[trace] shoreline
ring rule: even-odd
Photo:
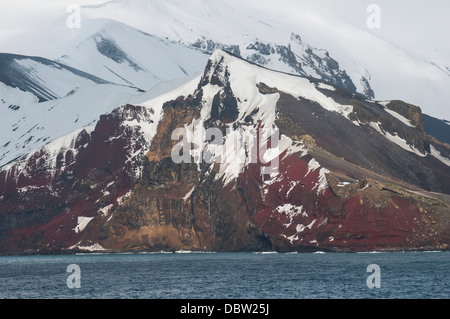
[[[162,250],[158,251],[154,250],[144,251],[114,251],[110,250],[94,251],[85,251],[81,250],[73,251],[43,252],[37,252],[0,254],[0,257],[16,257],[39,256],[66,256],[70,255],[74,256],[95,255],[146,255],[169,254],[183,255],[184,254],[231,254],[242,253],[268,255],[273,255],[278,254],[282,255],[295,254],[366,254],[393,253],[435,253],[450,252],[450,249],[437,249],[429,247],[431,248],[391,249],[367,250],[356,251],[354,250],[337,250],[325,249],[289,251],[216,251],[194,250]]]

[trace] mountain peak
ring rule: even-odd
[[[227,76],[226,71],[228,62],[231,58],[231,55],[225,51],[218,49],[213,52],[207,63],[202,80],[202,85],[205,85],[209,83],[213,85],[224,86]]]
[[[217,89],[214,91],[214,87],[219,87],[231,92],[236,99],[240,114],[239,118],[242,119],[257,109],[262,110],[266,110],[266,117],[271,113],[270,125],[272,125],[275,118],[275,106],[276,102],[279,97],[279,92],[290,95],[296,99],[302,98],[312,101],[324,108],[330,111],[336,112],[347,118],[353,110],[352,105],[346,104],[340,104],[324,93],[323,88],[333,91],[336,90],[333,86],[301,76],[268,69],[243,59],[233,54],[223,50],[216,50],[209,59],[199,86],[204,87],[211,84],[213,91],[217,94]],[[268,91],[275,94],[270,94],[272,101],[264,104],[260,101],[266,100]],[[266,88],[264,93],[260,88]]]

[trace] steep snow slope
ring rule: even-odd
[[[104,84],[109,83],[102,79],[62,64],[39,57],[32,57],[0,53],[0,81],[7,86],[17,88],[24,91],[29,92],[36,96],[41,102],[51,100],[58,99],[65,96],[77,87],[91,86],[97,84]]]
[[[159,83],[188,76],[196,73],[200,73],[209,56],[199,51],[171,41],[148,34],[118,22],[106,19],[93,19],[85,22],[76,37],[72,38],[64,43],[56,50],[51,53],[51,58],[114,83],[133,86],[146,90]]]
[[[135,89],[111,84],[102,84],[77,89],[71,94],[63,98],[40,103],[26,103],[16,110],[4,107],[0,121],[0,166],[41,147],[53,140],[88,125],[93,125],[100,115],[109,112],[114,108],[131,100],[140,93]]]
[[[0,104],[1,108],[0,127],[0,166],[29,152],[38,149],[52,140],[89,124],[101,114],[110,111],[119,104],[140,93],[136,88],[114,84],[89,74],[60,63],[37,57],[32,57],[0,53]]]

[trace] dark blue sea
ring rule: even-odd
[[[13,299],[21,298],[32,299],[183,299],[338,299],[379,299],[441,299],[450,297],[450,252],[383,252],[379,253],[309,253],[289,254],[267,253],[159,253],[137,254],[98,254],[43,256],[0,256],[0,298]],[[377,265],[379,269],[375,271],[368,265]]]

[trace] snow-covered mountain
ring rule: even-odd
[[[110,112],[119,105],[130,102],[136,103],[165,92],[201,72],[209,56],[194,48],[146,34],[117,22],[105,20],[95,20],[76,37],[67,43],[62,44],[58,51],[52,52],[60,58],[50,60],[46,58],[0,53],[0,104],[3,108],[0,120],[0,166],[38,149],[49,142],[79,129],[94,125],[100,115]]]
[[[0,252],[60,253],[92,250],[135,251],[190,249],[222,251],[251,250],[307,251],[314,250],[445,249],[449,244],[450,148],[428,136],[423,131],[420,109],[401,101],[376,102],[321,81],[265,69],[221,50],[216,50],[209,59],[203,73],[178,88],[135,105],[125,104],[100,117],[92,127],[79,129],[2,168],[0,174]],[[183,131],[180,136],[174,134],[176,129]],[[183,160],[177,161],[173,156],[181,156]]]
[[[129,86],[133,86],[146,91],[159,83],[181,78],[201,72],[209,56],[199,51],[141,31],[130,27],[125,24],[111,20],[96,19],[85,22],[79,34],[68,43],[61,46],[58,51],[52,52],[57,61],[84,71],[111,82]]]
[[[369,17],[368,4],[360,1],[298,1],[290,0],[274,1],[206,0],[185,1],[179,0],[160,1],[132,0],[116,0],[82,10],[85,17],[106,17],[127,23],[143,31],[185,43],[208,48],[208,41],[213,41],[215,48],[234,48],[234,52],[240,51],[242,57],[253,59],[272,69],[297,73],[293,63],[280,63],[280,55],[276,53],[267,55],[261,53],[279,46],[290,48],[298,63],[302,65],[306,74],[315,77],[317,72],[309,68],[319,68],[314,56],[323,56],[326,49],[331,58],[339,63],[339,69],[344,70],[360,93],[368,92],[372,89],[378,100],[401,99],[421,107],[424,113],[439,118],[450,120],[449,94],[450,80],[450,48],[444,30],[450,29],[450,23],[445,14],[450,8],[448,1],[432,0],[433,14],[423,14],[418,12],[431,12],[427,4],[408,1],[398,2],[380,1],[382,25],[380,29],[369,29],[365,23]],[[302,40],[299,46],[298,39]]]
[[[275,6],[273,1],[207,0],[193,0],[189,1],[173,0],[164,1],[152,0],[80,0],[81,29],[69,29],[65,23],[71,13],[66,10],[71,1],[65,0],[54,3],[20,0],[28,4],[27,8],[18,8],[13,5],[5,6],[3,11],[7,16],[0,23],[3,29],[12,31],[0,33],[0,39],[5,51],[19,54],[41,56],[55,61],[67,53],[75,67],[85,71],[93,67],[100,74],[116,72],[120,77],[130,71],[126,66],[95,66],[84,61],[84,53],[90,55],[88,47],[105,47],[106,42],[96,33],[101,31],[90,26],[98,24],[91,19],[103,18],[119,22],[146,33],[207,50],[210,54],[215,48],[222,48],[272,69],[297,74],[304,74],[343,85],[347,88],[355,87],[357,91],[380,100],[400,99],[421,107],[423,112],[434,117],[450,120],[450,110],[448,106],[450,81],[450,48],[447,44],[445,32],[450,26],[445,14],[450,10],[447,1],[433,0],[430,5],[417,1],[395,2],[383,0],[377,2],[381,10],[381,28],[370,29],[366,23],[370,15],[367,3],[355,0],[333,1],[280,0]],[[132,45],[122,45],[120,36],[113,41],[132,59],[124,64],[142,64],[142,69],[150,69],[134,50]],[[76,49],[82,56],[70,56],[76,46],[90,36],[92,40]],[[144,71],[133,71],[138,83]],[[141,37],[132,36],[129,43],[135,43]],[[22,16],[21,20],[9,18],[18,14]],[[122,30],[121,35],[126,35],[128,31]],[[154,76],[161,77],[156,71]]]
[[[101,249],[138,251],[168,249],[252,250],[257,249],[298,250],[316,248],[342,250],[432,248],[445,249],[449,244],[450,147],[445,143],[449,122],[424,116],[422,112],[450,120],[448,110],[450,75],[447,57],[416,44],[410,51],[398,42],[359,25],[326,0],[314,4],[291,0],[272,1],[166,0],[81,0],[81,26],[72,28],[67,25],[67,0],[53,2],[18,0],[31,5],[21,10],[9,4],[0,20],[2,52],[0,58],[0,252],[56,252]],[[362,8],[364,20],[367,16],[366,8],[343,1],[353,14]],[[182,162],[174,161],[174,146],[183,151]],[[13,12],[25,18],[20,26],[12,18]],[[184,133],[180,142],[173,135],[180,130]],[[427,136],[430,124],[436,132]]]

